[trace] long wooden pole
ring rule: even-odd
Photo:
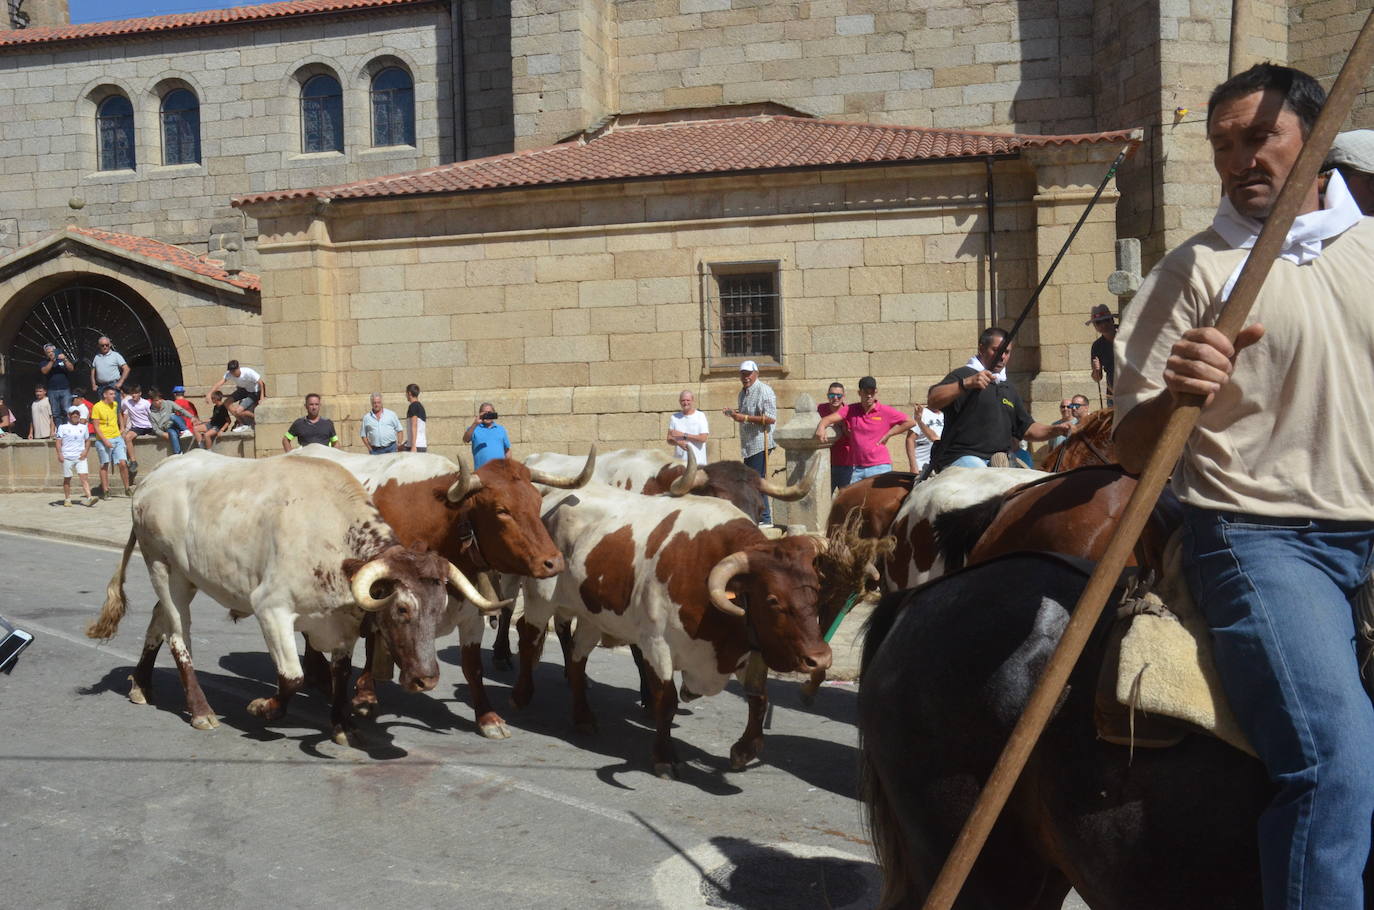
[[[1124,566],[1197,421],[1204,398],[1189,395],[1178,401],[1100,562],[1091,575],[1061,639],[924,904],[925,910],[947,910],[951,907],[1047,722]],[[1257,295],[1316,176],[1325,155],[1374,62],[1374,10],[1358,36],[1321,113],[1296,162],[1215,326],[1232,342],[1246,322]]]

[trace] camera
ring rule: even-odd
[[[33,636],[29,633],[19,629],[11,628],[6,624],[0,627],[0,631],[8,630],[6,635],[0,642],[0,673],[9,673],[20,652],[24,650],[33,640]]]
[[[498,414],[494,411],[489,412],[485,412],[480,415],[481,419],[491,419],[493,420],[498,419]]]

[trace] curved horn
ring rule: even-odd
[[[685,472],[674,481],[669,487],[668,494],[673,497],[678,497],[686,495],[694,489],[698,481],[699,468],[695,454],[691,446],[686,448],[687,458],[687,464]]]
[[[515,600],[488,601],[458,567],[450,563],[449,567],[448,580],[464,599],[473,604],[480,612],[493,613],[513,604]]]
[[[746,610],[729,600],[726,588],[729,582],[737,575],[749,572],[748,557],[744,551],[737,551],[722,559],[711,571],[708,577],[708,590],[711,602],[718,609],[727,614],[743,617]]]
[[[530,468],[531,482],[551,487],[565,489],[575,489],[583,487],[591,480],[595,467],[597,452],[596,444],[590,446],[585,465],[580,474],[575,477],[568,477],[546,473],[535,468]]]
[[[350,583],[353,596],[359,607],[368,612],[375,612],[388,606],[396,596],[397,591],[393,588],[392,593],[384,598],[378,599],[371,597],[371,588],[376,582],[392,578],[389,569],[382,559],[373,559],[363,565],[355,574]]]
[[[467,467],[467,463],[460,454],[457,459],[459,470],[459,477],[450,487],[447,492],[447,498],[449,502],[455,503],[459,502],[468,495],[476,492],[482,488],[482,481],[476,474]]]
[[[881,582],[881,575],[873,562],[868,562],[865,567],[865,577],[876,583]]]
[[[796,484],[781,486],[777,485],[765,478],[761,478],[759,488],[765,495],[781,501],[797,501],[809,494],[814,485],[819,465],[819,459],[813,459],[811,467],[804,478]]]

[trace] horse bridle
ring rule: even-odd
[[[1110,465],[1114,463],[1096,447],[1089,438],[1081,436],[1077,439],[1088,448],[1089,452],[1093,455],[1104,465]],[[1067,440],[1058,447],[1051,472],[1059,472],[1069,441]]]

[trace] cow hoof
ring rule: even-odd
[[[356,748],[363,748],[365,745],[365,739],[358,730],[350,728],[336,728],[333,733],[331,738],[334,743],[341,746],[348,746]]]
[[[494,655],[492,661],[494,670],[510,671],[514,669],[513,661],[510,656],[498,656]]]
[[[213,715],[197,715],[192,718],[191,723],[192,727],[199,730],[208,730],[217,728],[219,724],[218,718]]]
[[[665,762],[656,762],[654,765],[654,772],[656,776],[662,779],[667,780],[679,779],[678,767],[675,763]]]
[[[758,759],[761,752],[761,743],[750,743],[738,742],[732,746],[730,754],[732,771],[743,771],[753,762]]]
[[[275,698],[259,698],[253,700],[248,704],[247,709],[250,714],[264,720],[273,720],[282,716],[283,712]]]
[[[376,713],[377,707],[377,703],[375,699],[365,700],[355,701],[352,706],[353,713],[362,717],[371,717]]]
[[[800,691],[800,700],[802,705],[809,708],[814,705],[816,694],[815,690],[804,687]]]
[[[583,720],[575,723],[575,728],[578,733],[586,735],[596,734],[598,731],[598,726],[596,720]]]
[[[515,709],[522,710],[527,707],[532,699],[532,691],[517,687],[512,690],[510,697],[510,702]]]
[[[130,677],[131,684],[131,689],[128,696],[130,701],[135,704],[142,705],[147,705],[149,701],[143,689],[136,683],[132,683],[132,677]]]
[[[511,731],[503,722],[499,721],[481,724],[479,729],[482,736],[489,739],[506,739],[511,737]]]

